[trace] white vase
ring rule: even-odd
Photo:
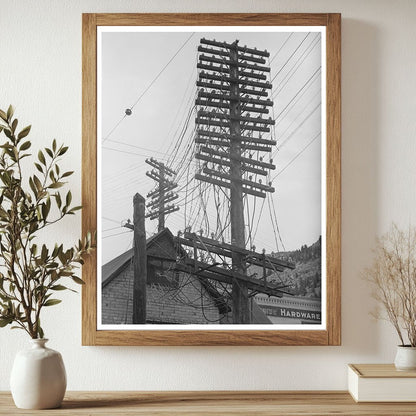
[[[47,339],[31,339],[31,349],[18,352],[16,355],[11,374],[10,384],[11,388],[11,392],[16,406],[23,409],[46,409],[59,407],[63,399],[66,389],[66,374],[64,364],[60,353],[46,347]]]
[[[416,347],[406,346],[398,346],[396,355],[394,363],[397,370],[402,371],[416,371]]]

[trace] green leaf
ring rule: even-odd
[[[6,318],[0,318],[0,327],[4,327],[11,323],[12,321],[13,323],[13,319],[12,317],[8,317]]]
[[[71,204],[72,200],[72,196],[71,191],[68,191],[67,195],[66,196],[66,205],[67,207]]]
[[[42,190],[42,186],[41,182],[37,176],[35,174],[33,177],[34,184],[35,184],[38,191],[40,192]]]
[[[7,120],[10,121],[11,121],[11,117],[12,118],[14,113],[14,109],[12,105],[10,105],[7,111]]]
[[[57,139],[53,139],[52,148],[54,153],[55,152],[56,152],[57,145],[56,140]]]
[[[19,136],[17,136],[19,140],[27,136],[29,133],[31,129],[31,125],[27,126],[23,129],[21,131],[18,135]],[[24,148],[23,150],[25,150]]]
[[[62,204],[62,202],[61,198],[60,193],[56,193],[55,196],[54,194],[58,208],[60,208]]]
[[[65,286],[58,284],[56,285],[55,285],[49,288],[52,290],[60,291],[69,289]]]
[[[55,243],[55,245],[51,255],[53,259],[54,258],[56,257],[58,252],[58,248],[59,248],[57,243]]]
[[[37,197],[38,192],[33,180],[31,176],[29,179],[29,185],[33,193],[34,193],[35,197]]]
[[[56,299],[49,299],[42,305],[46,307],[48,306],[52,306],[58,304],[62,302],[62,300]]]
[[[4,130],[4,134],[5,134],[7,138],[12,139],[12,134],[10,130],[6,128]]]
[[[23,143],[20,147],[20,151],[24,151],[30,148],[31,146],[31,142],[29,141],[27,141]],[[19,135],[20,137],[20,134]]]
[[[41,254],[41,258],[42,262],[45,262],[48,255],[48,251],[46,245],[44,244],[42,245]]]
[[[50,209],[50,204],[45,203],[41,205],[42,217],[46,222]]]
[[[60,177],[63,178],[67,177],[73,174],[75,172],[73,171],[67,171],[69,172],[66,172]]]
[[[46,153],[52,158],[53,158],[53,153],[51,149],[47,148],[45,148]]]
[[[58,257],[61,263],[64,264],[65,264],[67,259],[65,253],[63,251],[59,251],[58,253]]]
[[[64,186],[64,182],[55,182],[48,186],[48,188],[54,189],[59,188],[63,186]]]
[[[38,334],[40,339],[44,338],[44,332],[40,325],[38,323]]]
[[[82,206],[76,206],[72,208],[71,208],[70,212],[74,212],[82,209]]]
[[[66,147],[62,147],[59,152],[58,156],[61,156],[67,152],[68,148],[67,145]]]
[[[3,121],[7,122],[7,114],[2,110],[0,110],[0,117]]]
[[[37,252],[37,246],[38,245],[34,244],[30,247],[31,253],[32,251],[33,256],[36,256]]]
[[[43,153],[40,149],[38,153],[38,158],[41,163],[46,166],[46,161]]]
[[[35,162],[36,163],[34,163],[38,171],[41,171],[39,172],[43,173],[43,169],[41,165],[40,164]]]
[[[16,120],[13,120],[11,127],[12,129],[13,134],[16,130],[18,123],[18,119],[14,119]]]
[[[74,282],[81,285],[83,285],[86,283],[83,280],[76,276],[73,276],[71,277]]]

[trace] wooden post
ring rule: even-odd
[[[241,132],[239,119],[241,115],[239,104],[239,87],[238,82],[230,82],[230,133],[231,137],[230,144],[230,175],[231,179],[230,194],[231,243],[240,248],[245,248],[245,234],[244,211],[242,185],[241,152],[242,154],[240,138]],[[250,317],[248,293],[247,285],[242,280],[234,279],[232,287],[233,315],[233,323],[238,324],[246,324],[250,323]],[[238,80],[239,76],[238,63],[238,43],[234,42],[235,47],[230,50],[230,78]],[[240,274],[245,274],[244,259],[240,253],[233,252],[232,257],[233,270]]]
[[[133,324],[146,324],[146,307],[147,275],[147,258],[146,243],[145,220],[145,201],[144,197],[137,193],[136,193],[133,199],[134,213],[133,212],[134,235],[134,272],[133,295]]]
[[[161,163],[159,173],[160,177],[159,182],[159,207],[158,228],[158,232],[162,231],[165,227],[165,185],[166,187],[165,180],[165,167],[163,163]]]

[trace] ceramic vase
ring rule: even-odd
[[[397,370],[402,371],[416,371],[416,347],[406,346],[398,346],[396,355],[394,363]]]
[[[66,389],[66,374],[64,364],[60,353],[46,347],[47,339],[32,339],[30,349],[18,352],[13,365],[10,382],[11,391],[16,407],[24,409],[45,409],[56,408],[61,405]]]

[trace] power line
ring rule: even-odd
[[[173,120],[166,136],[167,138],[170,137],[170,136],[173,131],[181,113],[182,107],[186,102],[186,98],[188,93],[189,87],[194,83],[194,87],[196,90],[196,86],[194,82],[192,84],[193,79],[193,75],[196,70],[197,64],[197,56],[196,54],[195,61],[192,66],[192,72],[191,72],[183,95],[180,103],[177,109],[177,111]],[[193,89],[191,89],[191,100],[193,96]],[[163,147],[166,142],[166,137],[163,144]]]
[[[284,42],[283,43],[276,53],[270,61],[269,63],[271,64],[276,57],[279,53],[289,40],[292,36],[294,32],[291,32]]]
[[[131,234],[131,231],[126,231],[128,232],[122,232],[118,233],[105,236],[102,237],[102,239],[104,239],[112,237],[121,235],[126,234]]]
[[[299,57],[296,61],[292,67],[280,81],[280,85],[275,95],[278,95],[284,88],[302,65],[303,63],[313,50],[318,43],[319,45],[320,39],[319,33],[306,48]]]
[[[110,228],[108,229],[102,230],[102,232],[106,232],[111,231],[117,229],[118,229],[122,226],[120,224],[119,226]]]
[[[274,218],[278,235],[283,248],[283,251],[286,251],[286,249],[282,239],[278,222],[276,210],[274,200],[273,198],[269,198],[271,199],[272,208],[274,216]]]
[[[121,224],[121,221],[119,221],[106,217],[102,216],[102,219],[106,219],[105,220],[119,224]]]
[[[311,33],[307,33],[307,34],[300,43],[295,49],[279,70],[272,79],[273,82],[274,80],[281,72],[290,60],[298,50],[309,35]]]
[[[292,126],[296,123],[297,123],[301,116],[303,116],[305,111],[309,106],[315,99],[318,95],[319,97],[321,93],[322,92],[318,90],[308,101],[300,110],[297,115],[289,125],[283,131],[279,131],[279,137],[283,137]],[[279,143],[279,147],[281,146],[286,139],[282,141],[280,138]],[[319,104],[320,106],[321,102],[319,99]]]
[[[123,116],[115,125],[102,141],[103,144],[111,135],[122,122],[126,117],[128,115],[124,114]]]
[[[319,71],[320,71],[321,67],[320,65],[311,76],[296,93],[283,109],[277,116],[275,119],[276,120],[281,116],[288,107],[296,98],[302,91],[307,85],[315,76]]]
[[[168,153],[166,153],[139,146],[130,144],[123,142],[115,140],[108,139],[107,141],[110,142],[123,145],[126,146],[139,149],[140,150],[150,151],[151,152],[163,155],[168,155]]]
[[[166,64],[151,82],[142,93],[134,103],[129,109],[132,110],[146,93],[153,85],[169,65],[179,53],[185,46],[193,36],[196,32],[192,32],[191,34],[182,45],[170,59]],[[126,117],[126,113],[122,118],[111,130],[105,137],[102,141],[104,143],[111,135]]]
[[[312,115],[321,105],[320,101],[305,117],[296,127],[295,129],[291,131],[289,135],[283,140],[275,150],[273,153],[273,157],[294,135],[306,122]]]
[[[121,150],[107,147],[103,146],[102,145],[102,149],[108,150],[131,155],[145,157],[150,157],[150,155],[148,154],[142,154],[131,152]],[[168,159],[168,157],[165,157],[157,156],[161,159]]]
[[[276,117],[274,120],[276,120],[275,128],[277,128],[286,118],[299,102],[311,88],[319,79],[320,78],[315,78],[296,98],[296,99],[292,100],[288,107],[285,109],[287,110],[286,114],[282,116],[278,121]],[[315,92],[314,97],[322,92],[320,90],[319,88],[317,92]],[[303,112],[302,110],[296,117],[297,119]]]
[[[164,71],[179,53],[185,46],[193,36],[194,36],[195,32],[192,32],[191,34],[182,45],[170,59],[162,69],[156,76],[148,86],[134,103],[129,109],[133,109],[145,94],[152,86]]]
[[[290,162],[289,162],[273,177],[273,181],[295,161],[319,136],[320,138],[321,131],[319,131],[315,137],[298,153],[292,158]]]

